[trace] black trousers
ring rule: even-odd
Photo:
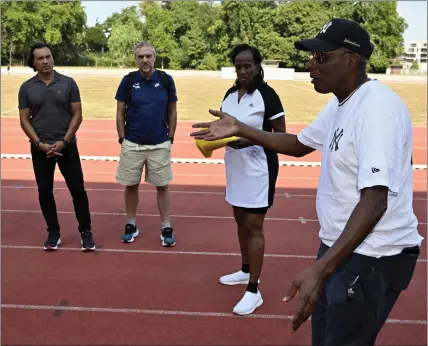
[[[35,145],[31,144],[31,150],[33,166],[38,189],[40,207],[46,222],[49,231],[60,231],[55,200],[53,193],[54,173],[57,162],[60,170],[63,176],[72,197],[76,217],[79,225],[78,231],[91,231],[91,221],[88,198],[85,189],[83,175],[78,149],[76,143],[71,143],[62,151],[63,157],[46,158],[46,153],[38,149]]]
[[[312,346],[359,346],[374,345],[378,334],[388,317],[401,292],[407,288],[412,278],[420,251],[419,247],[406,248],[401,254],[389,257],[376,258],[355,254],[335,272],[325,284],[323,291],[319,298],[311,319],[312,329]],[[317,258],[321,257],[329,250],[327,246],[321,244]]]

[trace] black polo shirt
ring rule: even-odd
[[[41,141],[47,143],[51,144],[63,139],[68,129],[71,119],[71,110],[70,103],[81,102],[79,89],[75,81],[70,77],[66,76],[54,71],[54,78],[51,84],[47,85],[36,75],[22,84],[19,91],[19,109],[30,109],[31,122],[34,129]],[[73,143],[76,138],[71,139]]]

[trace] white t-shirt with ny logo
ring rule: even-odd
[[[372,80],[363,84],[340,104],[335,96],[311,124],[298,134],[298,140],[306,146],[322,151],[321,173],[317,193],[316,208],[321,228],[320,233],[321,241],[331,247],[343,230],[360,198],[360,189],[380,185],[389,187],[388,209],[373,231],[354,252],[373,257],[387,256],[398,254],[406,247],[420,245],[422,239],[417,230],[418,222],[413,210],[413,172],[411,163],[412,147],[412,124],[407,108],[401,99],[393,90],[376,80]]]

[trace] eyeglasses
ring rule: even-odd
[[[324,53],[320,53],[316,52],[315,53],[311,53],[311,56],[313,60],[314,58],[317,62],[321,64],[322,63],[326,60],[326,57],[328,60],[328,56],[327,58]]]
[[[338,51],[333,51],[328,53],[320,52],[312,52],[311,54],[312,58],[316,60],[317,62],[321,64],[327,61],[332,57],[338,53],[347,54],[353,54],[354,52],[346,50],[336,50]]]

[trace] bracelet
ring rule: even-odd
[[[69,143],[70,142],[64,139],[62,139],[62,141],[66,147]]]

